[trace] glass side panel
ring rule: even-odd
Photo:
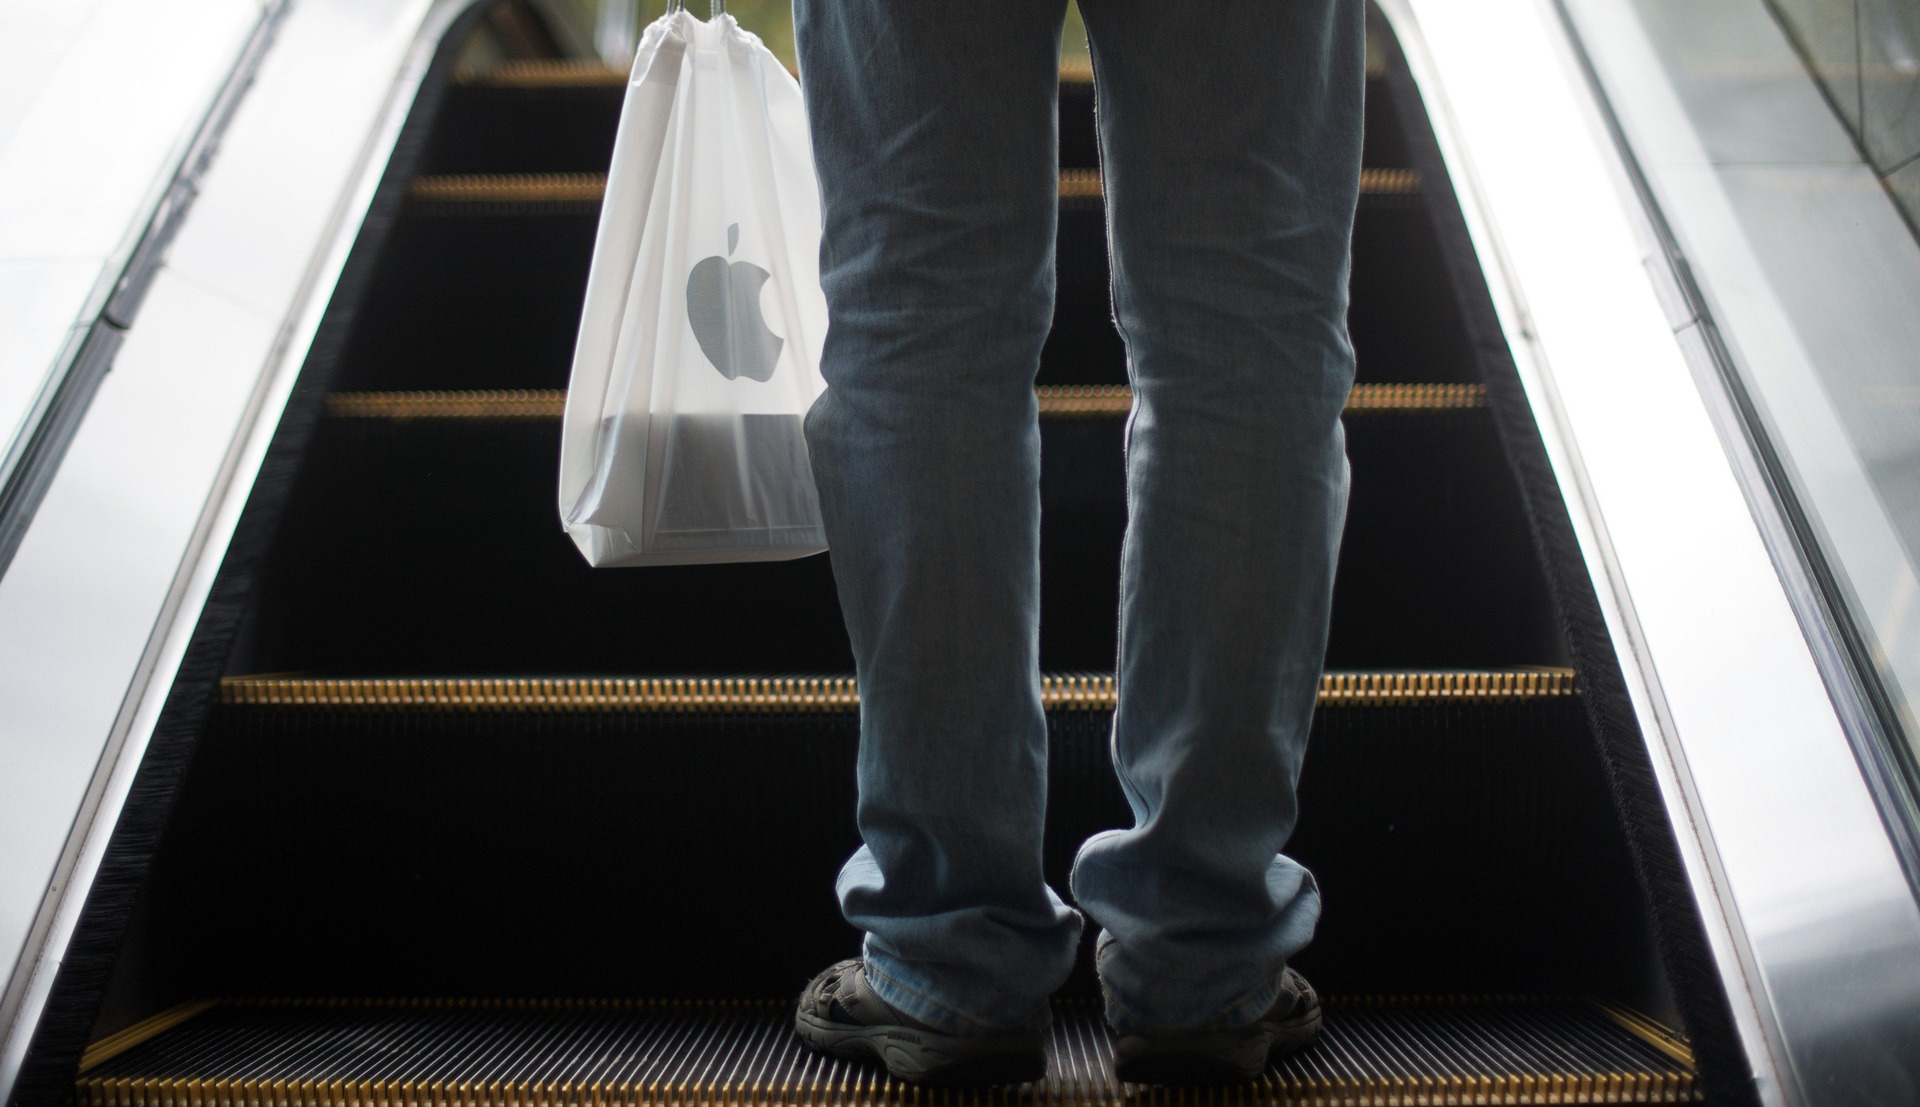
[[[1698,303],[1676,294],[1670,308],[1679,336],[1705,357],[1718,335],[1787,488],[1787,517],[1804,516],[1801,540],[1831,580],[1830,602],[1868,680],[1881,689],[1902,764],[1920,764],[1920,596],[1920,246],[1877,165],[1862,150],[1858,88],[1846,79],[1855,5],[1787,2],[1779,12],[1761,0],[1563,0],[1567,13],[1700,293]]]

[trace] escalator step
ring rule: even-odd
[[[318,676],[368,675],[841,673],[853,668],[827,557],[775,564],[590,571],[558,525],[554,500],[560,447],[560,389],[335,394],[335,418],[323,420],[259,591],[261,629],[232,673],[295,672]],[[1357,387],[1345,425],[1353,479],[1325,667],[1339,670],[1497,668],[1563,661],[1543,581],[1494,426],[1481,399],[1477,386]],[[1052,413],[1041,421],[1041,666],[1044,671],[1109,671],[1116,655],[1120,557],[1127,520],[1124,419],[1129,397],[1119,386],[1050,386],[1040,396]],[[619,612],[652,633],[614,633],[609,624],[581,633],[578,612]],[[511,386],[528,375],[523,362],[505,362],[492,378]],[[450,356],[442,376],[453,383],[477,374]]]
[[[604,169],[608,163],[630,71],[585,60],[539,59],[457,71],[423,159],[420,172],[514,172]],[[1061,68],[1058,105],[1060,165],[1066,166],[1098,165],[1091,67],[1083,61],[1068,61]]]
[[[304,678],[247,676],[222,679],[220,700],[227,705],[294,707],[351,707],[453,711],[610,711],[743,713],[852,712],[859,707],[859,693],[852,677],[516,678]],[[1323,673],[1316,696],[1319,707],[1386,707],[1505,704],[1578,695],[1573,669],[1542,667],[1503,671]],[[1049,711],[1112,711],[1116,704],[1115,677],[1102,674],[1051,674],[1042,678],[1042,704]]]
[[[195,759],[151,894],[174,924],[155,962],[181,967],[177,996],[639,996],[755,999],[798,992],[810,974],[858,946],[831,892],[836,871],[859,844],[856,786],[859,727],[853,681],[831,678],[350,680],[271,675],[229,679]],[[1632,877],[1629,858],[1609,844],[1614,815],[1596,775],[1577,682],[1568,670],[1331,673],[1323,680],[1298,794],[1302,818],[1287,849],[1314,872],[1326,898],[1323,926],[1297,966],[1331,994],[1641,995],[1607,952],[1637,917],[1607,890]],[[1047,681],[1045,877],[1061,890],[1087,837],[1134,821],[1112,766],[1113,685],[1104,674],[1064,674]],[[1080,973],[1070,994],[1092,995],[1092,977]]]
[[[482,205],[577,205],[598,203],[605,191],[606,173],[528,173],[524,174],[443,174],[417,177],[410,186],[409,198],[434,210]],[[1362,197],[1409,197],[1420,193],[1419,171],[1405,168],[1362,168],[1359,189]],[[1057,188],[1061,201],[1073,204],[1097,204],[1103,196],[1102,177],[1098,169],[1061,169]]]
[[[533,1107],[550,1104],[633,1104],[651,1107],[816,1107],[916,1105],[1090,1105],[1425,1104],[1673,1103],[1699,1100],[1690,1051],[1681,1039],[1634,1012],[1588,1001],[1433,997],[1332,999],[1319,1045],[1269,1067],[1262,1079],[1233,1089],[1154,1089],[1124,1084],[1113,1075],[1110,1034],[1091,1003],[1062,1002],[1050,1035],[1047,1079],[1007,1090],[930,1092],[893,1081],[872,1064],[821,1057],[806,1050],[792,1034],[792,1005],[780,1002],[516,1001],[452,1000],[229,1002],[212,1005],[142,1041],[140,1027],[90,1049],[75,1088],[82,1107],[398,1107]]]
[[[391,391],[337,392],[327,398],[327,413],[338,418],[412,419],[559,419],[564,413],[566,392],[559,389],[495,389],[485,390]],[[1361,384],[1354,385],[1346,405],[1347,413],[1361,414],[1464,410],[1486,406],[1485,386],[1474,384]],[[1041,385],[1037,390],[1039,414],[1044,418],[1114,417],[1127,415],[1132,406],[1131,389],[1117,385]]]

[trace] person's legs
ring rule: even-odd
[[[884,1003],[948,1035],[1037,1028],[1048,1020],[1047,996],[1069,975],[1082,922],[1044,883],[1041,859],[1047,744],[1037,668],[1038,436],[1034,381],[1052,313],[1057,184],[1055,101],[1063,0],[796,0],[796,37],[823,193],[822,276],[831,314],[822,366],[829,388],[807,418],[807,436],[862,697],[858,824],[865,844],[844,866],[837,885],[845,918],[866,932],[865,979]]]
[[[1219,0],[1193,9],[1156,0],[1080,0],[1093,50],[1117,318],[1127,342],[1135,405],[1127,435],[1130,520],[1123,557],[1119,687],[1113,754],[1136,826],[1091,838],[1078,857],[1072,885],[1079,904],[1103,929],[1100,968],[1112,1024],[1131,1034],[1249,1025],[1276,1005],[1285,961],[1311,939],[1320,904],[1311,874],[1280,852],[1296,821],[1295,794],[1321,666],[1348,479],[1340,415],[1354,372],[1346,325],[1349,241],[1358,185],[1364,62],[1361,0]]]

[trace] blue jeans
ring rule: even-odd
[[[1346,324],[1350,233],[1359,180],[1364,45],[1361,0],[1081,0],[1094,63],[1116,313],[1136,402],[1126,432],[1129,524],[1123,551],[1114,761],[1136,823],[1086,842],[1071,877],[1076,903],[1104,929],[1101,971],[1110,1022],[1127,1031],[1245,1025],[1274,1003],[1284,963],[1311,939],[1320,905],[1313,877],[1280,852],[1296,821],[1295,791],[1313,711],[1348,481],[1340,414],[1354,371]],[[1040,1026],[1073,964],[1082,920],[1042,878],[1047,736],[1038,671],[1039,438],[1034,384],[1055,294],[1057,60],[1065,0],[795,0],[798,48],[823,195],[822,276],[832,317],[822,367],[828,386],[805,427],[862,695],[858,823],[864,841],[837,881],[844,917],[866,933],[865,959],[875,991],[906,1014],[952,1034]]]

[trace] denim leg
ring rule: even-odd
[[[1311,939],[1320,902],[1311,874],[1280,852],[1296,823],[1295,793],[1320,674],[1348,479],[1340,414],[1354,371],[1346,324],[1350,232],[1358,185],[1363,85],[1363,16],[1361,0],[1217,0],[1192,8],[1156,0],[1080,0],[1093,52],[1117,311],[1136,399],[1126,438],[1130,521],[1123,552],[1119,692],[1112,753],[1136,824],[1091,838],[1078,855],[1072,885],[1079,905],[1103,928],[1101,969],[1111,1022],[1132,1031],[1248,1024],[1274,1002],[1284,962]]]
[[[1064,0],[795,0],[797,40],[823,196],[822,278],[831,314],[822,367],[829,387],[808,416],[806,432],[862,696],[858,822],[864,844],[844,866],[837,885],[844,917],[866,933],[865,958],[875,991],[902,1011],[948,1033],[1032,1027],[1048,1020],[1047,997],[1070,973],[1082,921],[1043,881],[1042,858],[1047,742],[1037,666],[1039,445],[1034,383],[1052,312],[1057,183],[1056,72]]]

